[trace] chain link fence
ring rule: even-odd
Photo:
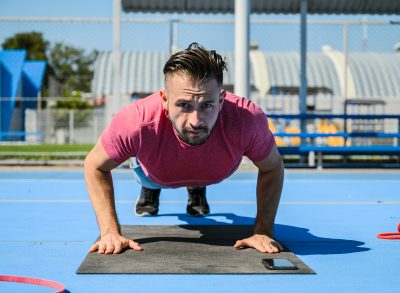
[[[123,19],[121,25],[121,51],[151,51],[169,53],[186,47],[192,42],[198,42],[209,48],[224,52],[234,52],[234,23],[233,16],[204,17],[172,15],[168,17],[148,17]],[[23,140],[58,144],[95,143],[106,125],[103,105],[97,106],[86,110],[68,109],[53,109],[50,101],[33,109],[22,110],[17,101],[9,131],[25,131],[33,135],[6,136],[11,140]],[[387,20],[336,20],[332,18],[321,20],[316,17],[309,17],[307,31],[308,36],[307,47],[309,52],[323,52],[324,48],[330,48],[341,53],[347,65],[353,54],[366,53],[393,54],[395,50],[400,50],[400,26],[398,22]],[[112,50],[112,19],[56,18],[0,18],[0,43],[19,32],[41,32],[45,40],[49,41],[51,48],[55,43],[60,42],[89,52],[94,50],[101,52]],[[300,27],[298,17],[258,16],[251,17],[250,38],[252,48],[267,53],[277,52],[298,53],[300,46]],[[262,106],[268,113],[298,113],[298,95],[261,93],[253,91],[251,98]],[[314,95],[309,97],[312,103],[316,103],[323,109],[328,109],[333,113],[344,113],[344,101],[349,97],[345,95]],[[387,95],[383,97],[376,96],[372,98],[384,100],[385,108],[377,110],[376,114],[400,114],[400,97]],[[384,126],[384,131],[399,132],[397,121],[389,121]],[[42,97],[43,100],[56,101],[57,91],[50,97]],[[91,103],[94,97],[87,93],[84,98]],[[1,100],[6,101],[11,98],[3,96]],[[24,98],[17,97],[21,103]],[[295,74],[299,75],[299,69]]]
[[[105,127],[104,120],[104,109],[75,110],[71,109],[55,109],[47,108],[38,112],[34,110],[27,110],[26,117],[26,132],[38,133],[38,136],[28,137],[25,139],[29,142],[30,138],[33,142],[39,140],[41,142],[53,144],[94,144],[98,139],[102,131]],[[32,126],[36,124],[36,128]]]

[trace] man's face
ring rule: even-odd
[[[224,93],[215,79],[210,80],[204,83],[200,83],[193,80],[183,73],[168,74],[165,81],[165,90],[161,90],[161,96],[166,110],[167,110],[169,118],[178,134],[181,140],[188,144],[193,146],[200,145],[206,142],[215,124],[223,104]]]

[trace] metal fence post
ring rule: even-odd
[[[96,143],[98,131],[98,118],[94,113],[93,118],[93,143]]]
[[[72,110],[69,110],[69,144],[73,144],[74,138],[74,110],[70,109]]]
[[[349,28],[348,23],[345,23],[343,29],[343,41],[344,61],[344,84],[343,82],[344,90],[344,100],[348,99],[347,98],[348,84],[347,80],[348,76],[347,72],[348,66],[348,54],[349,48],[348,44],[349,38]]]

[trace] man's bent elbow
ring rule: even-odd
[[[92,158],[91,155],[91,153],[89,153],[86,157],[83,163],[83,170],[85,175],[87,175],[91,173],[96,169]]]
[[[284,165],[283,158],[280,154],[278,154],[276,159],[276,163],[277,169],[284,169]]]
[[[272,171],[282,170],[284,169],[283,160],[276,147],[274,147],[271,151],[269,155],[263,160],[258,162],[254,162],[254,163],[258,168],[260,173],[268,173]]]

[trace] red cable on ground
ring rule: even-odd
[[[48,287],[56,289],[55,293],[64,293],[65,291],[65,287],[63,284],[53,281],[37,278],[26,277],[22,276],[18,276],[0,275],[0,282],[7,282],[22,283],[36,285]]]
[[[400,240],[400,224],[398,226],[398,230],[399,232],[395,232],[381,233],[377,235],[377,238],[391,240]]]

